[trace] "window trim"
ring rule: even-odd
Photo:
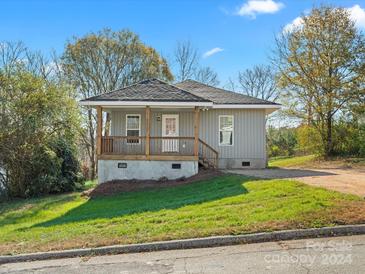
[[[125,136],[128,137],[127,133],[128,129],[128,116],[138,116],[139,118],[138,136],[139,137],[141,136],[141,114],[126,114],[125,125]],[[140,140],[139,138],[138,140],[138,142],[132,143],[128,143],[128,138],[127,139],[126,144],[131,145],[136,145],[141,143]],[[129,129],[132,130],[138,130],[136,129]]]
[[[219,146],[234,146],[234,115],[219,115],[218,120],[218,142]],[[231,117],[232,119],[232,144],[221,144],[220,139],[220,132],[222,131],[220,126],[221,124],[221,117]]]

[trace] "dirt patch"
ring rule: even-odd
[[[195,175],[188,178],[183,177],[173,180],[169,180],[162,178],[159,180],[116,180],[108,182],[103,183],[99,185],[92,189],[83,192],[83,195],[91,198],[103,196],[107,196],[114,195],[119,193],[137,191],[143,189],[160,188],[171,187],[175,186],[188,184],[196,182],[213,178],[222,175],[221,171],[215,170],[200,170],[198,174]]]

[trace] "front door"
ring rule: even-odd
[[[179,137],[179,115],[165,114],[163,115],[162,116],[162,137]],[[162,140],[162,152],[178,152],[179,150],[179,142],[178,138],[174,139],[168,139]]]

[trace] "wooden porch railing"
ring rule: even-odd
[[[112,154],[135,155],[144,155],[145,153],[146,137],[142,136],[135,137],[119,136],[103,136],[101,142],[101,154]]]
[[[195,142],[195,137],[149,137],[149,146],[147,146],[147,138],[144,136],[138,136],[134,137],[130,136],[103,136],[101,139],[101,154],[106,155],[159,155],[194,156],[195,154],[194,148]],[[212,147],[200,139],[199,140],[199,145],[198,154],[200,162],[204,165],[216,168],[218,167],[218,152]]]
[[[175,155],[194,156],[194,137],[150,137],[149,146],[146,146],[146,137],[144,136],[135,137],[119,136],[110,136],[106,137],[102,137],[101,146],[101,154],[108,154],[139,155]],[[149,152],[145,151],[149,148]]]
[[[194,156],[194,137],[150,137],[150,155],[175,155]]]
[[[212,147],[203,141],[204,140],[199,139],[199,159],[203,162],[201,163],[208,166],[212,166],[214,168],[218,168],[218,151],[217,151]]]

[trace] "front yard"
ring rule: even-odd
[[[132,243],[231,234],[235,234],[284,229],[316,227],[365,222],[365,201],[358,197],[313,187],[292,180],[257,180],[236,175],[225,175],[209,180],[176,187],[125,193],[103,198],[87,199],[76,193],[0,204],[0,254],[9,254],[107,245]]]

